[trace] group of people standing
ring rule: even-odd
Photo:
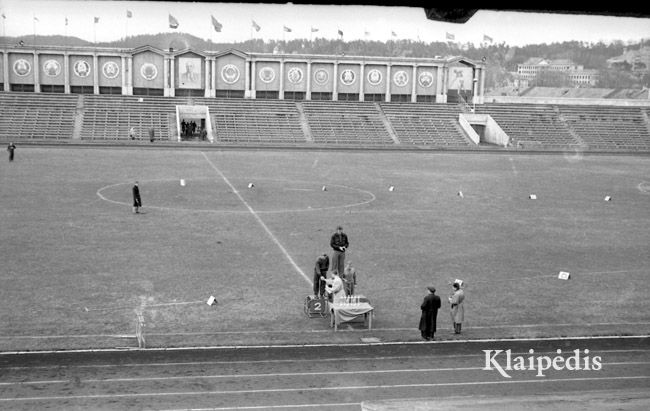
[[[330,259],[326,252],[318,257],[314,268],[313,285],[314,296],[317,298],[327,297],[333,299],[354,295],[357,282],[357,273],[350,261],[345,262],[346,252],[349,245],[349,241],[347,236],[342,230],[342,226],[338,226],[336,231],[332,236],[330,240],[330,246],[332,250],[331,267],[330,266]],[[331,268],[330,276],[328,278],[328,272]]]
[[[434,340],[437,326],[437,315],[438,311],[441,307],[441,301],[439,296],[435,294],[437,290],[432,286],[428,286],[429,294],[426,295],[421,305],[421,316],[419,326],[422,338],[428,341]],[[452,294],[447,298],[450,305],[450,314],[454,329],[454,334],[460,334],[463,321],[464,321],[464,292],[462,288],[462,282],[456,281],[452,284],[453,290]]]

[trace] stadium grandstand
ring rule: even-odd
[[[127,49],[47,46],[33,48],[0,46],[0,139],[7,141],[86,143],[149,142],[152,129],[155,142],[173,144],[254,145],[482,150],[525,150],[650,151],[650,101],[647,90],[530,88],[514,96],[485,96],[485,63],[456,56],[425,58],[247,53],[233,49],[224,51],[162,50],[149,46]],[[183,126],[187,121],[197,125],[189,133]]]

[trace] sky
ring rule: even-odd
[[[426,42],[447,41],[452,35],[455,42],[479,45],[483,42],[505,43],[511,46],[520,46],[568,41],[607,42],[618,40],[637,43],[642,39],[650,39],[650,18],[480,10],[465,24],[440,22],[427,19],[423,8],[413,7],[275,3],[241,3],[149,1],[43,0],[0,0],[1,24],[2,36],[43,35],[65,35],[78,37],[88,41],[105,42],[139,34],[154,34],[164,32],[183,32],[215,42],[241,42],[254,38],[266,40],[285,40],[317,38],[380,41],[407,39]],[[179,27],[173,30],[169,25],[169,14],[178,21]],[[222,26],[219,33],[213,28],[212,17]],[[253,29],[253,21],[261,28],[258,32]],[[131,12],[131,17],[127,19],[127,11]]]

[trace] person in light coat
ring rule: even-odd
[[[455,334],[460,334],[463,321],[464,321],[464,298],[465,300],[464,291],[460,287],[459,283],[455,282],[453,285],[454,292],[449,298],[450,306],[451,310],[450,312],[452,321],[454,326],[454,330]]]
[[[330,297],[332,302],[336,302],[337,299],[345,299],[345,291],[342,279],[340,277],[338,271],[332,271],[332,279],[325,279],[326,285],[326,292]]]

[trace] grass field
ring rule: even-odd
[[[147,347],[332,342],[359,342],[361,337],[375,337],[383,341],[418,341],[419,306],[429,284],[436,285],[443,300],[437,338],[454,340],[446,302],[451,279],[466,280],[466,321],[461,338],[544,336],[628,335],[650,332],[650,157],[637,156],[587,156],[366,151],[178,150],[147,148],[51,148],[22,146],[16,152],[15,162],[0,161],[0,280],[0,350],[133,347],[137,312],[144,316]],[[350,238],[348,257],[359,271],[359,292],[367,296],[376,309],[372,332],[353,324],[334,334],[326,319],[305,317],[302,301],[311,291],[311,275],[317,255],[329,250],[329,238],[339,223]],[[132,214],[131,185],[139,180],[145,214]],[[571,281],[557,280],[558,271],[571,272]],[[204,303],[211,294],[219,300],[215,307]]]

